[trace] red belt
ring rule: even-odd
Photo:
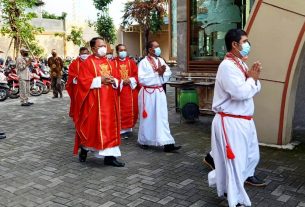
[[[232,150],[228,141],[228,137],[226,131],[224,123],[224,117],[239,118],[239,119],[252,120],[253,118],[253,116],[249,116],[237,115],[229,114],[222,112],[218,112],[218,113],[221,117],[222,127],[224,134],[226,144],[226,148],[227,158],[230,159],[234,159],[235,157],[235,156]]]
[[[143,90],[144,88],[142,96],[143,104],[143,109],[142,116],[143,118],[147,118],[148,115],[145,108],[145,101],[144,99],[145,91],[150,94],[152,94],[156,91],[154,90],[159,90],[159,92],[163,92],[164,91],[163,86],[143,86]],[[151,92],[146,89],[154,89]]]

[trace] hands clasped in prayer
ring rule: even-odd
[[[161,76],[163,76],[164,73],[166,69],[166,67],[167,66],[163,65],[157,69],[158,74]]]
[[[256,61],[251,68],[247,73],[248,77],[250,77],[254,79],[256,81],[260,78],[260,74],[262,70],[262,64],[258,61]]]
[[[106,85],[113,84],[115,83],[114,78],[113,76],[103,76],[105,77],[101,77],[101,80],[102,84]]]

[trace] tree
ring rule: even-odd
[[[112,19],[109,15],[108,6],[112,1],[113,0],[95,0],[93,1],[96,8],[96,9],[100,11],[97,16],[98,17],[96,22],[94,24],[95,29],[98,34],[107,42],[111,44],[112,44],[115,42],[116,38],[116,32],[114,24]]]
[[[12,38],[14,42],[14,58],[18,55],[21,46],[28,46],[31,51],[35,55],[40,55],[43,53],[43,49],[39,45],[35,38],[35,35],[41,33],[43,30],[43,28],[35,27],[31,24],[31,19],[32,19],[38,16],[33,12],[25,13],[25,9],[34,7],[41,1],[33,0],[2,0],[0,4],[2,9],[2,18],[3,22],[2,27],[0,31],[2,35],[7,36]]]
[[[70,41],[74,43],[72,44],[79,46],[79,47],[86,44],[86,42],[83,38],[83,32],[82,28],[76,27],[77,26],[72,26],[71,32],[66,37],[64,33],[56,33],[55,36],[65,37],[67,41]]]
[[[145,40],[144,38],[145,43],[144,46],[148,42],[150,33],[155,33],[162,30],[161,29],[162,25],[164,24],[163,19],[163,18],[166,14],[165,5],[166,7],[166,1],[164,0],[136,0],[129,2],[125,3],[124,13],[123,18],[122,26],[126,28],[127,27],[131,25],[135,22],[138,23],[141,29],[144,33],[144,34]]]
[[[114,26],[112,18],[106,13],[104,14],[98,15],[98,17],[97,21],[95,25],[95,29],[98,34],[107,42],[111,44],[114,44],[116,39],[116,33],[115,26]]]
[[[104,11],[106,10],[108,5],[113,1],[111,0],[93,0],[94,5],[97,10]]]
[[[67,15],[68,14],[64,12],[63,11],[61,16],[60,16],[47,12],[48,11],[43,11],[42,16],[42,18],[47,19],[54,19],[61,20],[65,20],[65,19]]]

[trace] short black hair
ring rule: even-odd
[[[148,41],[146,45],[146,50],[148,54],[149,50],[149,49],[153,47],[153,43],[157,41],[153,40],[150,40],[152,41]]]
[[[90,42],[90,46],[91,48],[95,47],[97,39],[98,40],[103,40],[104,42],[104,39],[100,37],[95,37],[91,39]]]
[[[244,30],[240,29],[232,29],[228,31],[225,36],[225,41],[226,47],[228,52],[232,50],[232,43],[235,42],[239,43],[239,40],[240,42],[242,36],[247,36],[247,34]]]
[[[119,49],[119,47],[123,46],[127,47],[123,44],[118,44],[118,46],[117,44],[115,48],[116,50],[117,53]]]
[[[86,47],[80,47],[79,52],[80,54],[81,52],[87,50],[88,51],[90,50]]]

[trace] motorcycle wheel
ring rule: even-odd
[[[14,99],[19,98],[19,88],[15,88],[13,91],[11,87],[9,90],[8,96],[10,97],[8,98]]]
[[[49,84],[45,85],[44,86],[42,94],[48,94],[49,93],[51,89],[51,85]]]
[[[44,84],[40,83],[41,82],[36,82],[36,87],[34,87],[34,83],[31,83],[30,86],[30,94],[33,96],[40,96],[42,93],[44,89]]]
[[[7,99],[8,95],[8,90],[4,88],[0,88],[0,101],[3,101]]]

